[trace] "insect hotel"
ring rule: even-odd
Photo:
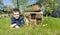
[[[28,23],[37,24],[42,24],[43,18],[43,12],[41,10],[41,5],[38,4],[38,3],[34,3],[36,4],[33,4],[29,6],[28,7],[29,10],[24,13],[25,19],[25,23],[30,24]]]

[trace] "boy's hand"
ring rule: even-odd
[[[10,26],[12,28],[17,25],[15,24],[13,24]]]

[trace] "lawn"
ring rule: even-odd
[[[25,26],[18,28],[20,29],[11,28],[9,27],[11,23],[10,17],[3,17],[1,18],[0,19],[0,35],[60,35],[60,18],[58,18],[48,17],[47,20],[44,16],[43,21],[43,25],[37,25],[36,29],[35,27],[34,29],[32,25],[28,26],[24,25]],[[42,26],[45,24],[48,24],[46,26]]]

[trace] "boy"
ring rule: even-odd
[[[13,11],[11,19],[11,23],[12,23],[10,27],[13,28],[19,28],[20,25],[21,27],[24,23],[24,19],[22,15],[20,13],[19,9],[15,8],[14,10],[13,8]]]

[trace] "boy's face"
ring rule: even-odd
[[[19,12],[13,12],[13,16],[17,19],[18,19],[20,15]]]

